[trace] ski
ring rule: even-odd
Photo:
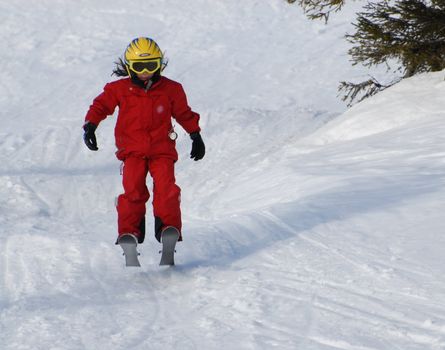
[[[175,247],[180,235],[177,229],[173,227],[167,227],[162,231],[161,236],[161,241],[162,245],[160,265],[174,265],[174,259]]]
[[[141,266],[139,262],[138,257],[139,253],[138,253],[136,248],[137,246],[137,238],[134,236],[130,234],[119,236],[118,243],[121,247],[123,250],[125,258],[126,266],[128,267],[130,266],[139,267]]]

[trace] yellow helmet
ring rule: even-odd
[[[124,55],[125,63],[128,65],[130,61],[141,60],[159,59],[163,60],[163,54],[158,45],[153,39],[145,37],[140,37],[131,41],[131,42],[127,47]]]

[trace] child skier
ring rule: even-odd
[[[98,150],[95,131],[100,122],[113,113],[118,105],[119,111],[115,128],[116,157],[123,162],[123,185],[124,193],[119,196],[117,202],[118,224],[118,243],[122,246],[126,256],[128,245],[135,247],[137,243],[143,243],[145,234],[145,205],[150,196],[146,184],[146,178],[148,171],[153,179],[153,211],[155,219],[155,237],[160,242],[173,254],[176,241],[182,241],[181,229],[180,188],[175,184],[174,165],[178,158],[175,144],[176,134],[172,128],[171,116],[189,133],[192,140],[191,158],[196,161],[202,159],[205,153],[205,146],[200,134],[199,117],[188,105],[186,96],[181,84],[160,75],[165,65],[163,54],[155,41],[146,37],[140,37],[133,40],[126,48],[123,61],[120,58],[112,74],[125,78],[106,84],[102,93],[95,98],[85,117],[84,132],[84,142],[91,151]],[[173,264],[172,257],[166,264]]]

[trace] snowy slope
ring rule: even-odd
[[[0,348],[7,350],[30,349],[334,349],[445,349],[445,265],[442,214],[444,206],[445,72],[426,74],[405,81],[345,112],[335,95],[338,80],[354,78],[357,73],[350,69],[342,36],[350,27],[353,8],[326,25],[306,21],[298,8],[280,0],[213,1],[133,1],[130,6],[117,1],[82,1],[18,0],[0,3],[0,29],[5,39],[0,42],[2,77],[0,85],[0,228]],[[191,105],[202,114],[203,135],[208,151],[205,160],[196,163],[187,159],[191,141],[180,129],[177,179],[182,191],[185,241],[178,246],[176,268],[159,268],[159,246],[150,234],[141,249],[142,269],[125,269],[119,248],[114,245],[116,225],[114,197],[121,192],[119,164],[115,159],[112,134],[114,118],[107,119],[98,129],[99,153],[88,152],[81,139],[81,122],[90,102],[110,78],[112,64],[130,39],[141,34],[154,36],[171,60],[165,74],[184,83]],[[149,233],[154,224],[148,214]]]

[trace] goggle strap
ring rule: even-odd
[[[161,62],[161,72],[167,67],[169,60],[167,59],[162,59]]]
[[[128,64],[125,64],[126,72],[127,70],[128,76],[132,77],[131,76],[131,74]]]

